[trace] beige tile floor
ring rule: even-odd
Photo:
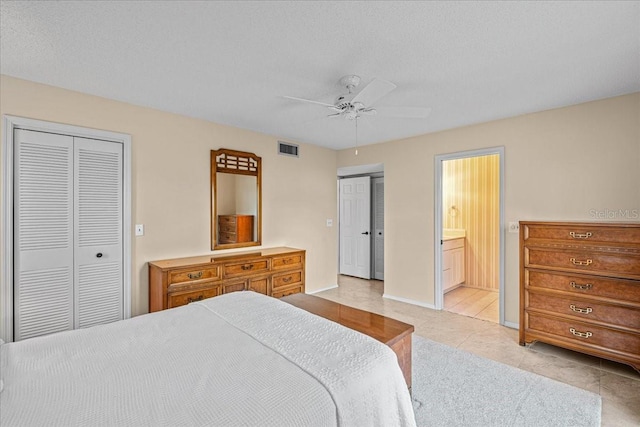
[[[628,366],[540,343],[525,347],[518,345],[518,331],[492,322],[445,311],[438,311],[383,298],[383,282],[373,280],[369,281],[339,275],[337,288],[321,292],[315,295],[340,303],[391,317],[414,325],[416,334],[499,362],[504,363],[600,394],[602,398],[602,427],[640,426],[640,374]]]
[[[466,316],[489,321],[499,324],[499,293],[496,291],[483,290],[483,289],[461,286],[444,294],[444,309],[448,311]]]

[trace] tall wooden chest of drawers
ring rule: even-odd
[[[254,240],[254,215],[218,215],[218,243],[222,244],[250,242]]]
[[[196,301],[235,291],[250,290],[278,298],[296,293],[305,293],[305,250],[281,247],[244,252],[237,252],[221,255],[211,255],[149,262],[149,311],[152,312],[187,304]]]
[[[521,345],[535,341],[539,341],[631,365],[640,371],[640,223],[529,222],[523,220],[520,224],[520,330],[519,340]]]

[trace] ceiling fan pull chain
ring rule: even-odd
[[[358,153],[358,116],[356,116],[354,120],[355,120],[356,135],[356,139],[355,154],[357,157]]]

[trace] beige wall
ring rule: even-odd
[[[465,286],[494,290],[499,290],[499,244],[499,232],[500,228],[499,219],[500,166],[498,154],[492,154],[444,161],[442,166],[443,208],[442,216],[443,228],[462,229],[466,230],[465,271]]]
[[[352,149],[339,151],[338,167],[366,164],[384,163],[385,179],[385,294],[431,304],[435,302],[434,287],[434,159],[437,155],[498,146],[505,146],[505,221],[530,220],[571,220],[590,221],[601,212],[640,209],[640,93],[628,95],[405,139],[360,148],[357,157]],[[505,317],[507,322],[518,323],[519,275],[518,234],[505,233]]]
[[[333,151],[301,143],[300,159],[277,155],[275,137],[34,83],[1,75],[0,86],[0,113],[131,134],[133,150],[132,174],[133,223],[145,223],[145,236],[133,239],[132,313],[146,313],[148,301],[146,261],[210,253],[209,204],[209,150],[223,147],[254,152],[263,157],[263,246],[287,245],[307,249],[307,290],[312,291],[335,285],[337,270],[337,227],[326,228],[325,220],[336,216],[336,169],[340,167],[363,164],[385,163],[385,294],[429,304],[434,304],[434,159],[436,155],[497,146],[505,146],[505,221],[530,220],[592,220],[595,214],[622,209],[640,209],[640,94],[634,94],[360,148],[358,157],[352,150]],[[516,234],[506,234],[506,321],[518,323],[518,240]]]
[[[337,272],[337,227],[328,228],[325,223],[327,218],[336,218],[336,151],[300,143],[300,159],[277,155],[277,137],[266,135],[52,87],[1,75],[0,86],[0,113],[130,134],[132,139],[132,222],[145,224],[145,236],[133,238],[132,315],[144,313],[148,308],[148,261],[210,253],[209,167],[210,149],[226,148],[253,152],[263,158],[263,247],[286,245],[307,250],[307,290],[312,291],[335,285]]]

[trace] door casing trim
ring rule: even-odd
[[[435,187],[434,216],[434,248],[435,260],[434,264],[435,276],[434,290],[435,294],[435,308],[442,311],[444,303],[442,284],[442,247],[441,243],[442,237],[443,212],[442,201],[443,197],[442,180],[442,161],[481,156],[499,154],[499,235],[499,325],[505,325],[504,311],[505,297],[505,242],[504,209],[504,178],[505,150],[504,146],[495,147],[438,155],[434,158]]]

